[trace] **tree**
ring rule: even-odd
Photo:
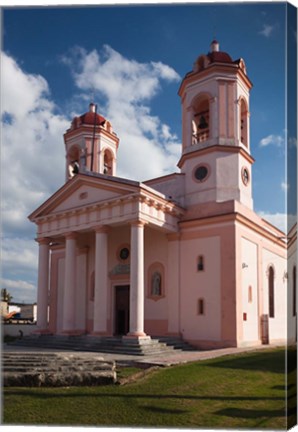
[[[2,301],[4,301],[8,303],[11,302],[12,298],[13,298],[12,295],[10,295],[6,288],[2,288],[4,289],[1,289],[1,297]]]

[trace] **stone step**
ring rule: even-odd
[[[22,339],[15,342],[16,345],[23,346],[71,351],[84,351],[110,353],[142,356],[147,355],[157,355],[163,353],[161,352],[168,353],[173,352],[173,350],[189,350],[193,349],[191,346],[177,338],[162,337],[158,338],[158,337],[141,340],[142,341],[131,339],[123,339],[120,337],[114,337],[100,338],[92,336],[72,336],[52,335],[26,336]]]
[[[63,353],[56,354],[46,353],[24,353],[20,352],[18,353],[4,353],[2,357],[2,363],[3,367],[2,376],[4,386],[59,386],[82,385],[102,385],[111,384],[116,382],[116,365],[114,361],[108,361],[99,356],[91,354],[87,357],[83,355]]]
[[[107,371],[93,372],[79,371],[68,373],[54,371],[56,372],[48,371],[38,372],[34,370],[30,372],[19,373],[9,372],[4,372],[2,376],[4,386],[18,386],[35,387],[46,386],[50,387],[73,386],[94,386],[112,384],[116,382],[116,371]]]
[[[96,372],[104,370],[114,370],[116,367],[103,363],[95,364],[89,365],[91,364],[80,364],[74,365],[64,364],[60,364],[56,365],[43,363],[44,364],[28,363],[25,365],[6,365],[5,363],[1,370],[4,372],[27,372],[29,368],[38,371],[45,371],[43,370],[50,371],[82,371],[87,370],[91,372],[95,371]]]
[[[165,337],[154,337],[154,339],[156,339],[170,347],[172,347],[175,349],[177,349],[185,351],[195,351],[196,349],[187,342],[181,339],[173,337],[163,336]]]

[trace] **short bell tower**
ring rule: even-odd
[[[237,200],[252,209],[251,168],[254,161],[250,154],[249,117],[249,93],[253,85],[247,75],[244,59],[233,60],[229,54],[220,50],[218,41],[214,40],[211,44],[209,52],[198,57],[193,66],[192,70],[184,77],[179,90],[182,106],[182,153],[178,166],[186,176],[186,205],[193,205],[213,201],[218,202]]]
[[[89,111],[84,114],[73,119],[70,127],[64,135],[65,148],[66,152],[66,182],[79,172],[84,173],[91,172],[114,176],[116,175],[116,168],[117,152],[119,144],[119,139],[114,131],[110,122],[97,113],[97,108],[94,103],[90,103],[89,107]]]

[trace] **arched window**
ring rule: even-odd
[[[90,279],[90,295],[89,297],[90,301],[94,301],[95,289],[95,273],[94,270],[91,274]]]
[[[247,122],[248,114],[248,110],[247,105],[244,99],[241,99],[240,104],[240,139],[242,143],[246,146],[248,146],[248,120]]]
[[[251,284],[248,288],[248,302],[251,303],[252,303],[252,288]]]
[[[201,255],[198,257],[197,264],[197,270],[200,271],[204,271],[204,257],[205,256]]]
[[[204,315],[205,313],[205,302],[203,298],[199,298],[201,299],[198,299],[198,315]]]
[[[209,96],[205,95],[198,98],[198,100],[194,103],[193,108],[193,113],[194,111],[192,122],[192,144],[203,142],[209,139],[210,135],[210,111]]]
[[[105,150],[104,154],[104,158],[103,163],[104,161],[103,173],[109,175],[113,175],[113,157],[112,153],[108,150]]]
[[[293,316],[295,317],[297,313],[296,306],[297,297],[296,296],[296,266],[294,266],[293,269]]]
[[[274,305],[275,301],[274,296],[274,270],[272,266],[269,267],[268,282],[269,300],[269,316],[270,318],[274,318],[275,314],[275,310]]]

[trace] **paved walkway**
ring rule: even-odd
[[[109,353],[78,351],[68,351],[64,350],[62,351],[50,349],[44,349],[29,347],[22,347],[5,344],[1,347],[4,352],[60,352],[58,353],[67,352],[71,352],[86,356],[100,355],[105,360],[113,360],[117,363],[127,364],[132,363],[160,366],[168,366],[191,362],[215,358],[232,354],[237,354],[246,352],[250,352],[262,349],[264,350],[277,347],[277,345],[262,345],[255,347],[231,348],[226,348],[202,351],[173,351],[173,353],[161,354],[163,355],[141,356]]]

